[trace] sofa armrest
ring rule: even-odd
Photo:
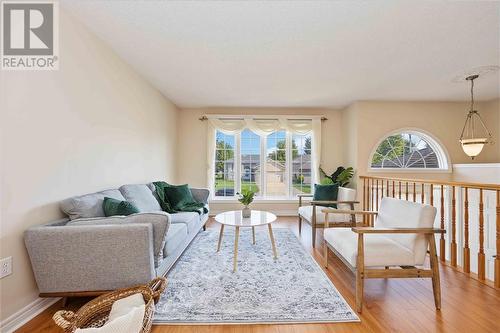
[[[191,192],[193,196],[196,201],[201,203],[208,204],[208,200],[210,193],[209,189],[201,188],[190,188]]]
[[[170,226],[170,214],[160,211],[156,212],[149,212],[132,214],[127,216],[117,216],[80,219],[73,220],[68,223],[67,226],[71,227],[79,225],[109,225],[114,224],[121,225],[133,223],[144,223],[152,225],[153,235],[153,246],[155,265],[156,268],[163,258],[163,251],[166,240],[166,235]]]
[[[41,294],[87,291],[94,291],[111,290],[146,283],[155,277],[153,246],[153,229],[151,224],[127,224],[125,225],[99,225],[63,226],[42,226],[30,228],[25,232],[24,237],[38,287]]]

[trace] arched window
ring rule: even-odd
[[[448,170],[449,166],[447,156],[441,145],[429,135],[416,130],[400,130],[392,133],[381,141],[376,148],[371,157],[370,167],[373,169],[415,169]]]

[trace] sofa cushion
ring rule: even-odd
[[[166,237],[166,241],[164,246],[163,255],[164,258],[174,253],[178,248],[186,239],[188,235],[187,225],[183,223],[173,223],[170,227]]]
[[[170,214],[172,224],[177,224],[181,223],[186,225],[188,233],[191,234],[192,232],[196,232],[199,230],[195,230],[199,227],[200,219],[201,215],[195,212],[180,212],[178,213]]]
[[[103,203],[103,209],[106,217],[120,215],[125,216],[130,215],[135,213],[139,213],[139,210],[131,203],[126,201],[122,201],[107,197],[105,197]]]
[[[119,188],[120,191],[127,201],[131,203],[137,207],[140,212],[145,212],[160,211],[162,210],[158,201],[153,194],[150,188],[147,184],[130,184],[128,185],[124,185]]]
[[[191,192],[187,184],[179,185],[172,185],[168,184],[170,185],[164,187],[164,191],[172,208],[177,210],[181,207],[191,203],[195,202]]]
[[[366,234],[364,237],[364,262],[365,266],[396,266],[405,265],[412,266],[416,264],[414,253],[404,246],[396,242],[381,234]],[[358,239],[358,235],[349,228],[329,228],[324,230],[324,240],[341,255],[351,266],[356,267]]]
[[[104,196],[122,201],[126,200],[119,190],[115,189],[112,189],[80,196],[76,196],[63,200],[60,204],[61,210],[72,220],[82,218],[104,217],[105,215],[103,208]]]

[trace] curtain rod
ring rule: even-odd
[[[219,116],[214,116],[214,118],[225,119],[239,120],[243,120],[246,118],[241,118],[233,117],[230,115],[223,115]],[[258,120],[278,120],[278,118],[266,118],[252,117],[253,119]],[[313,119],[309,117],[305,117],[303,118],[290,118],[286,120],[309,120]],[[199,118],[200,121],[204,121],[210,119],[205,115]],[[329,119],[324,116],[321,116],[321,121],[326,121]]]

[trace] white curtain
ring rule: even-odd
[[[208,135],[207,136],[207,158],[206,163],[207,161],[207,188],[211,189],[211,194],[213,189],[211,188],[215,182],[215,151],[216,129],[213,125],[212,122],[208,122],[207,131]]]
[[[320,118],[289,119],[285,117],[281,117],[270,119],[254,117],[236,118],[225,118],[221,116],[218,117],[208,117],[208,121],[217,129],[227,134],[235,134],[240,132],[247,128],[261,136],[266,136],[276,131],[282,130],[286,130],[292,133],[303,135],[313,132],[317,130],[321,131],[321,125],[315,129],[313,124],[315,121],[321,123]]]
[[[314,182],[320,182],[320,174],[319,169],[321,161],[321,117],[309,117],[291,118],[287,116],[268,118],[259,118],[259,116],[244,116],[241,118],[236,118],[220,116],[207,116],[208,120],[207,159],[207,175],[208,185],[212,186],[214,182],[215,134],[216,136],[216,129],[226,134],[234,135],[241,132],[245,129],[249,129],[258,135],[264,137],[276,131],[283,130],[296,134],[304,135],[312,132],[312,152],[313,156],[312,165],[312,176]]]
[[[319,170],[321,162],[321,119],[313,119],[312,122],[312,174],[314,182],[319,183],[320,181],[320,172]]]

